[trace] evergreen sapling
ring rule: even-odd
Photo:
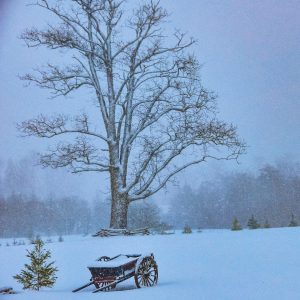
[[[255,218],[253,214],[249,220],[248,219],[248,224],[246,225],[250,228],[248,229],[256,229],[260,228],[260,225]]]
[[[186,225],[185,226],[182,233],[187,234],[191,234],[192,232],[192,230],[190,226]]]
[[[43,249],[44,244],[41,239],[37,239],[34,243],[34,249],[31,251],[27,250],[27,256],[30,260],[30,264],[25,264],[25,269],[21,270],[20,274],[15,275],[14,278],[23,285],[23,289],[30,289],[34,290],[39,291],[41,287],[52,287],[54,284],[57,278],[55,275],[58,270],[57,268],[53,266],[55,262],[47,262],[48,259],[51,258],[51,254],[49,250]]]
[[[291,227],[297,227],[298,225],[298,224],[295,219],[294,216],[294,214],[291,215],[291,220],[288,226]]]
[[[239,223],[238,219],[235,217],[232,223],[232,227],[231,230],[233,231],[237,231],[242,230],[242,228],[240,224]]]

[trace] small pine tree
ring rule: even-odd
[[[250,228],[248,229],[256,229],[260,228],[260,225],[255,218],[253,214],[249,220],[248,219],[248,224],[246,225]]]
[[[190,226],[186,225],[185,226],[182,233],[187,234],[191,234],[192,232],[192,230]]]
[[[57,278],[54,274],[59,270],[53,266],[54,262],[47,263],[47,261],[51,256],[50,250],[44,250],[43,248],[44,244],[42,240],[37,239],[34,244],[34,249],[31,251],[27,250],[27,256],[30,260],[31,264],[25,264],[25,269],[20,271],[22,272],[14,276],[15,279],[22,284],[24,289],[40,290],[41,287],[52,287],[54,284]]]
[[[294,214],[291,215],[291,220],[288,226],[291,227],[297,227],[298,225],[298,224],[294,217]]]
[[[58,241],[59,242],[63,242],[64,240],[62,236],[59,236]]]
[[[271,227],[267,219],[264,224],[264,228],[266,228],[266,229]]]
[[[235,217],[233,220],[231,230],[233,231],[237,231],[242,230],[242,228],[240,224],[239,223],[238,219]]]
[[[35,244],[37,240],[41,240],[41,239],[40,235],[35,235],[37,236],[33,237],[29,240],[29,244],[33,244],[34,245]]]

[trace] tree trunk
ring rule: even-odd
[[[119,170],[114,168],[112,168],[110,172],[111,190],[111,209],[110,228],[119,229],[123,229],[127,228],[127,218],[129,202],[128,200],[128,196],[129,195],[120,193],[121,180],[120,177]]]
[[[126,196],[122,195],[119,194],[116,198],[112,197],[111,210],[110,228],[117,229],[125,229],[127,228],[127,224],[128,204],[128,200]],[[112,194],[113,196],[113,191]]]

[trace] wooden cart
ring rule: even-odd
[[[92,264],[88,266],[92,276],[90,282],[72,291],[77,292],[93,284],[97,288],[92,292],[95,293],[101,291],[108,291],[115,288],[117,284],[134,276],[135,283],[138,288],[152,286],[158,283],[158,268],[155,260],[153,254],[147,255],[125,255],[121,254],[114,257],[102,256]]]

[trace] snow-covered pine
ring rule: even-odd
[[[192,232],[192,230],[190,226],[186,225],[185,226],[183,229],[182,233],[187,234],[191,234]]]
[[[235,217],[233,220],[231,230],[233,231],[237,231],[242,230],[242,228],[240,224],[239,223],[238,219]]]
[[[54,284],[57,278],[55,275],[58,270],[54,265],[54,262],[47,262],[48,259],[51,258],[51,254],[49,250],[45,250],[43,241],[41,239],[37,239],[34,243],[34,249],[31,251],[27,250],[27,256],[30,260],[30,264],[25,264],[25,269],[21,270],[20,274],[15,275],[14,278],[23,285],[23,289],[30,289],[39,291],[43,287],[52,287]]]
[[[249,220],[248,219],[248,223],[247,225],[249,229],[256,229],[260,228],[260,225],[255,218],[253,214]]]
[[[291,220],[288,226],[290,227],[294,227],[298,226],[298,224],[296,220],[295,219],[294,214],[291,215]]]

